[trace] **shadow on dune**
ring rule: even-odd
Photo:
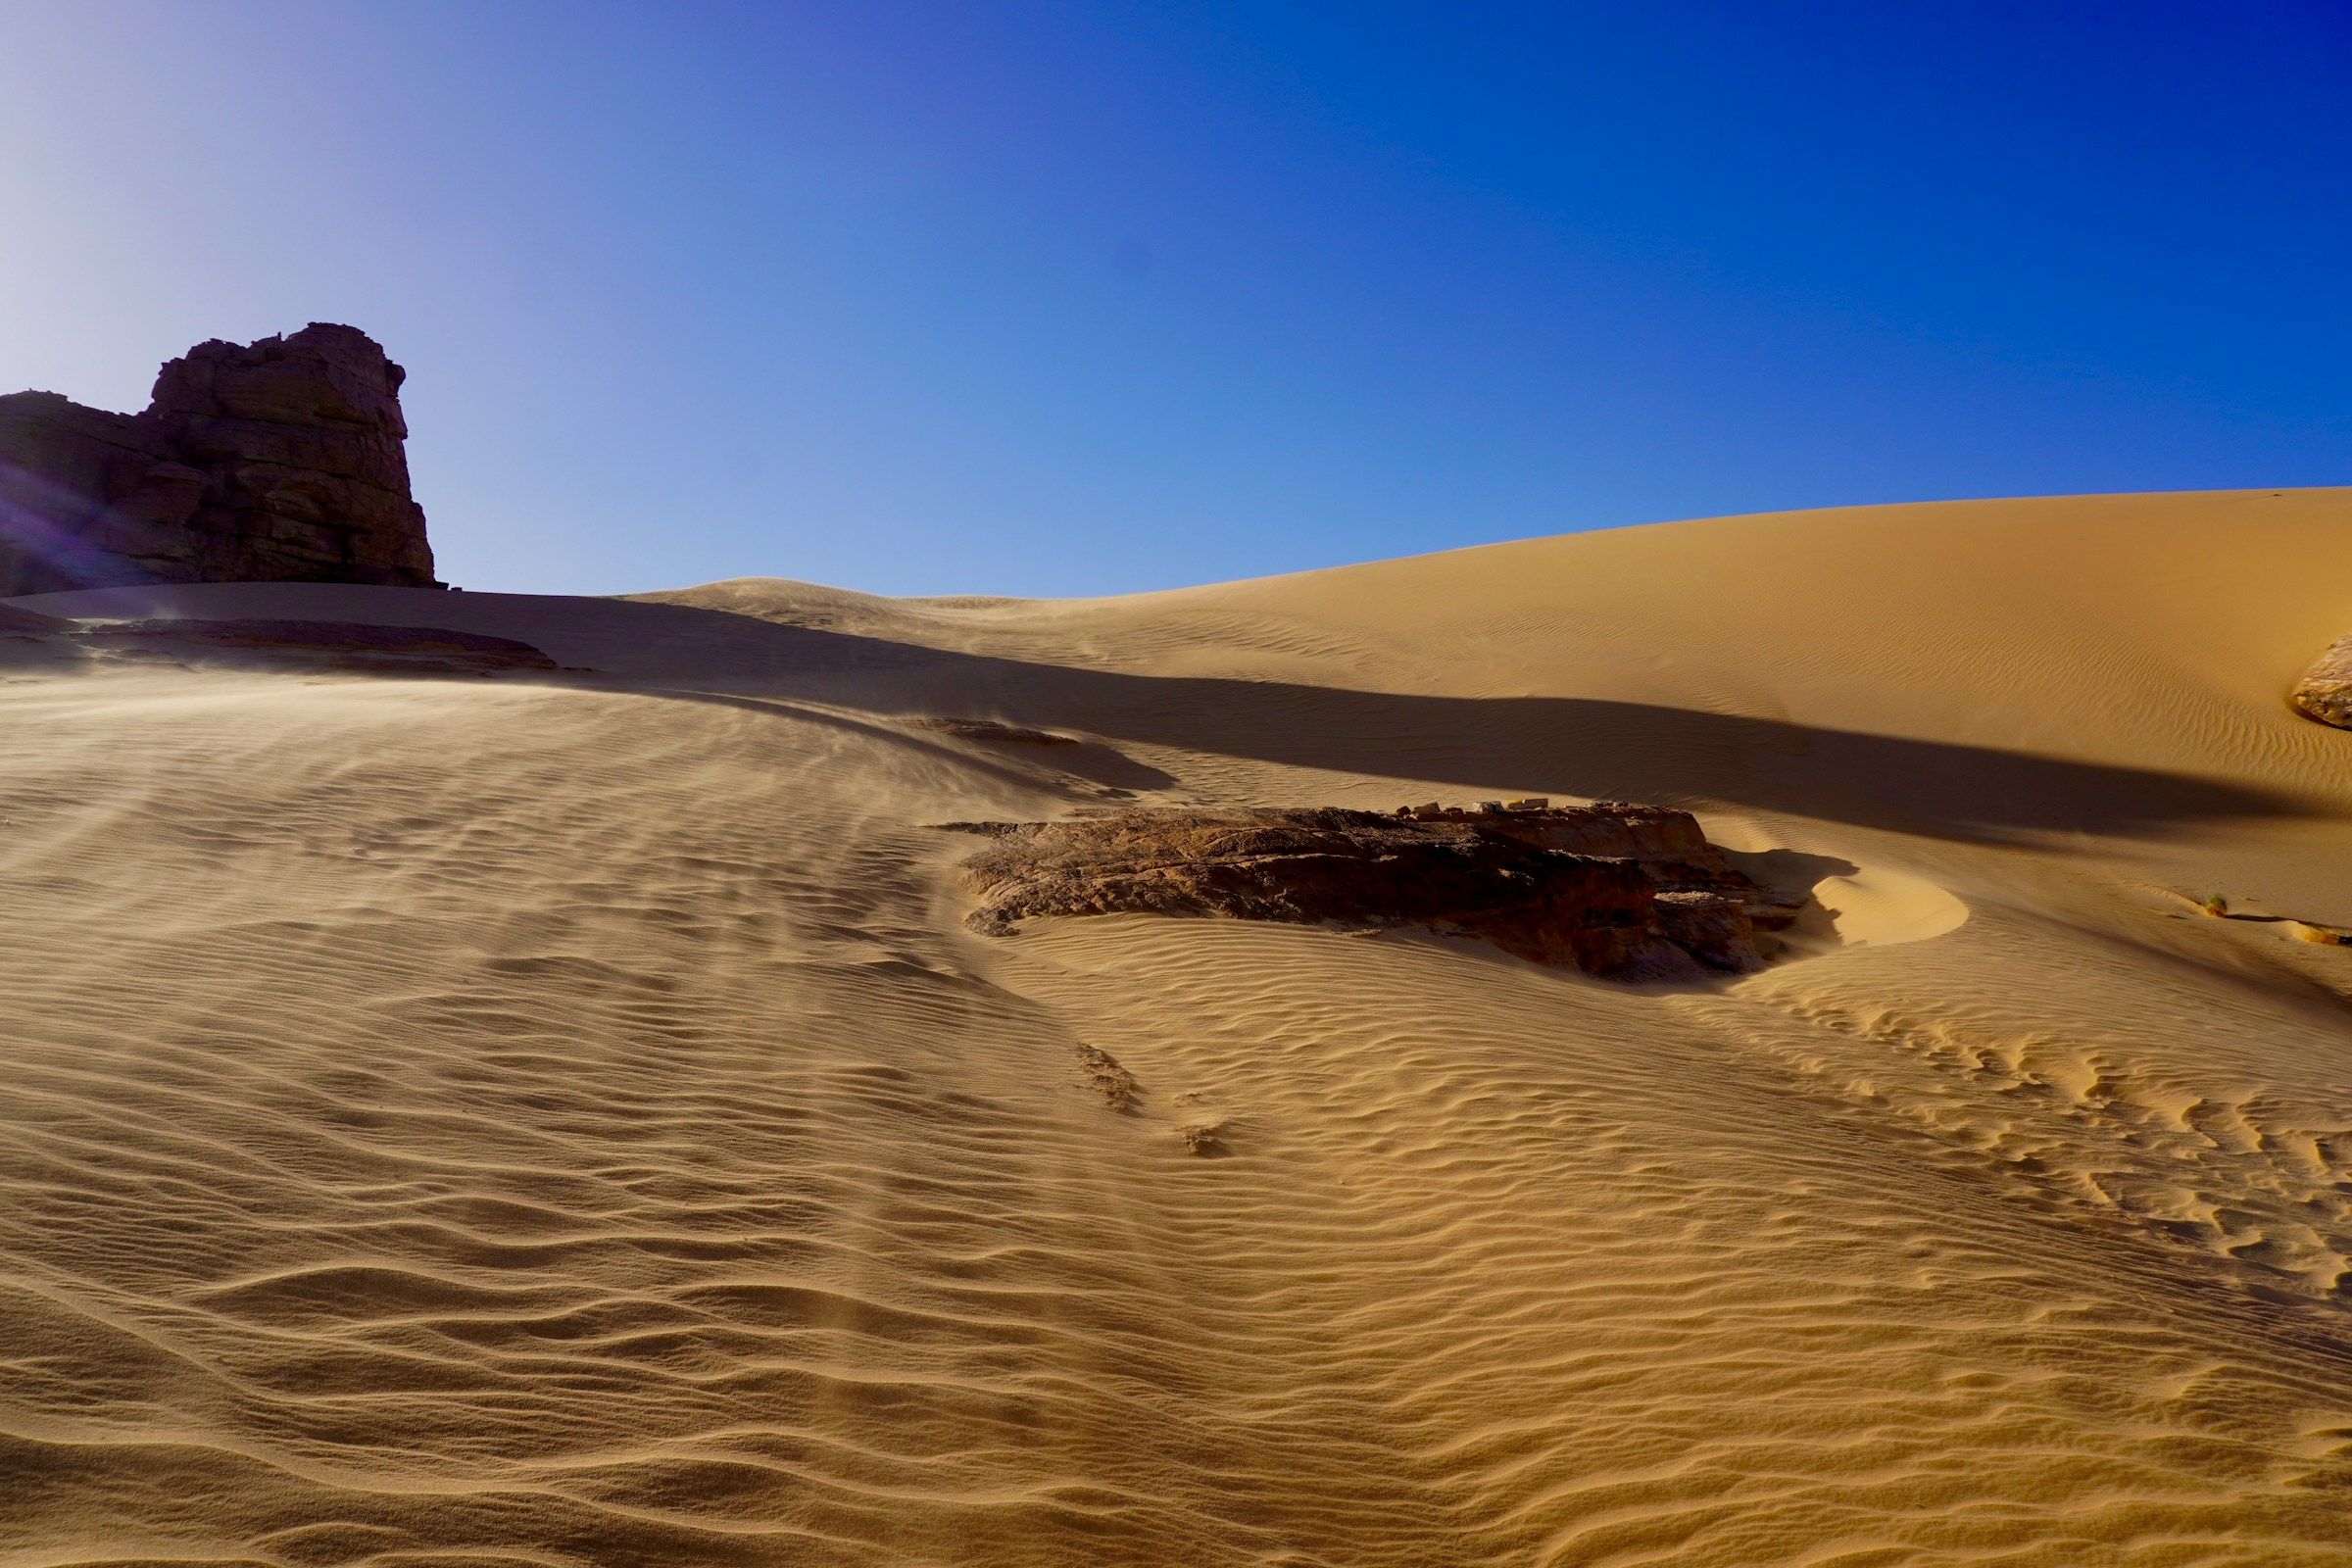
[[[1914,833],[1982,841],[2069,832],[2147,834],[2205,819],[2313,815],[2324,803],[2221,779],[1629,702],[1568,697],[1455,698],[1214,677],[1158,676],[966,654],[676,605],[629,605],[665,620],[663,642],[673,654],[692,642],[736,691],[816,699],[884,715],[983,711],[1009,722],[1083,732],[1102,739],[1349,774],[1435,781],[1481,792],[1507,789],[1682,805],[1737,806]]]
[[[2325,814],[2332,804],[2224,779],[1630,702],[1575,697],[1458,698],[1217,677],[1161,676],[963,653],[677,603],[334,587],[289,601],[286,585],[229,585],[172,614],[241,612],[247,596],[278,612],[471,630],[529,641],[567,665],[606,672],[562,683],[757,709],[768,704],[816,703],[838,710],[822,721],[856,726],[840,709],[880,719],[949,715],[989,718],[1095,738],[1079,776],[1146,790],[1171,781],[1150,760],[1125,756],[1120,745],[1236,758],[1341,774],[1429,781],[1480,794],[1513,790],[1703,807],[1740,807],[1919,834],[1982,841],[2077,832],[2148,835],[2202,820]],[[893,732],[895,741],[969,760],[984,754]],[[92,613],[69,595],[29,602],[52,613]]]

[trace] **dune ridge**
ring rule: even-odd
[[[1119,600],[899,602],[765,579],[613,601],[255,583],[43,596],[0,606],[55,616],[303,620],[436,628],[530,643],[563,666],[449,682],[318,669],[22,662],[1,638],[0,907],[9,1061],[0,1096],[0,1566],[777,1564],[2346,1564],[2352,1455],[2352,955],[2195,912],[2203,894],[2352,924],[2352,736],[2299,718],[2284,692],[2352,615],[2352,491],[1957,503],[1671,524]],[[943,820],[1039,820],[1095,806],[1342,805],[1525,793],[1654,801],[1697,811],[1711,839],[1816,889],[1785,962],[1708,986],[1617,986],[1421,936],[1113,915],[975,936]],[[1004,744],[987,723],[1072,743]]]

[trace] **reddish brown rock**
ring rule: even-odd
[[[315,322],[300,332],[244,346],[212,340],[162,367],[148,410],[127,416],[85,408],[50,392],[0,396],[0,597],[86,587],[208,581],[325,581],[437,588],[423,513],[411,496],[398,393],[406,374],[369,337],[352,327]]]
[[[1421,820],[1336,808],[1225,810],[1144,808],[1060,822],[956,824],[998,840],[963,867],[982,902],[971,922],[999,934],[1031,916],[1138,912],[1379,928],[1410,926],[1484,939],[1521,957],[1606,974],[1670,972],[1695,961],[1713,969],[1745,970],[1762,962],[1755,932],[1787,924],[1795,908],[1731,868],[1686,813],[1654,808],[1599,806],[1542,815]],[[1546,833],[1613,853],[1586,853],[1542,841]]]
[[[1764,887],[1732,866],[1723,850],[1706,839],[1694,816],[1685,810],[1634,803],[1602,802],[1475,818],[1484,832],[1516,838],[1544,849],[1582,856],[1626,859],[1638,864],[1663,894],[1690,895],[1679,903],[1680,918],[1696,921],[1708,906],[1696,900],[1700,894],[1728,902],[1741,921],[1740,941],[1753,931],[1780,931],[1791,924],[1810,898],[1807,893]]]

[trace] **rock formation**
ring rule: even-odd
[[[2341,728],[2352,729],[2352,635],[2334,642],[2304,673],[2289,696],[2291,705],[2311,718]]]
[[[970,923],[1001,934],[1027,916],[1141,912],[1379,928],[1409,926],[1481,938],[1524,958],[1605,974],[1670,973],[1695,962],[1722,971],[1753,968],[1762,961],[1756,932],[1787,927],[1804,902],[1761,887],[1730,866],[1687,813],[1649,807],[1600,805],[1523,814],[1460,813],[1452,819],[1408,818],[1337,808],[1224,810],[1144,808],[1060,822],[954,824],[998,840],[964,864],[965,877],[983,899]]]
[[[162,367],[148,410],[134,416],[102,412],[43,391],[0,396],[0,597],[77,588],[155,583],[294,580],[437,587],[422,511],[411,497],[398,392],[406,373],[367,335],[349,326],[314,323],[297,333],[242,346],[212,340]]]

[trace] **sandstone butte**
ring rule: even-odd
[[[408,430],[398,397],[406,373],[371,337],[348,325],[313,323],[298,332],[241,346],[214,339],[162,366],[147,410],[131,416],[88,408],[49,391],[0,395],[0,597],[85,588],[220,581],[302,581],[438,588],[422,511],[412,497],[404,445]]]

